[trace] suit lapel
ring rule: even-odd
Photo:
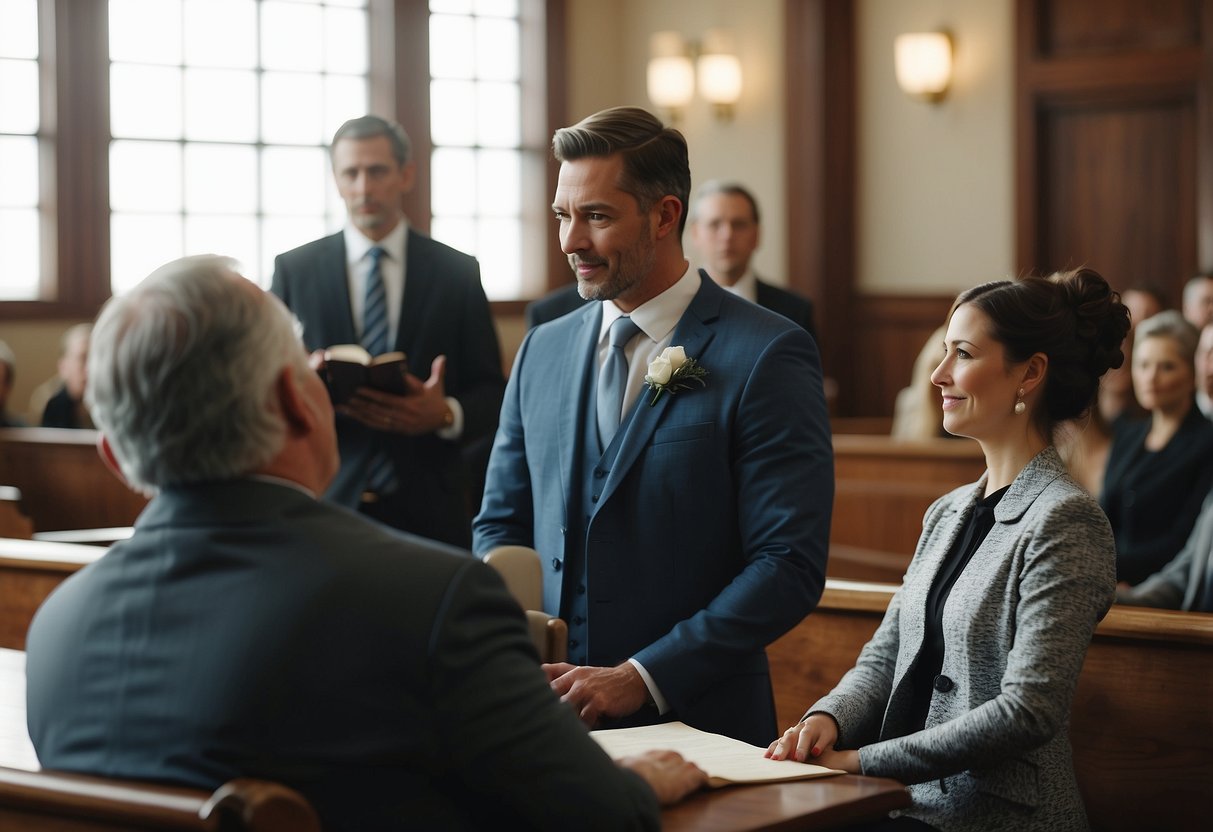
[[[343,232],[328,237],[329,241],[314,264],[313,284],[318,287],[318,300],[323,319],[332,321],[336,329],[325,339],[326,343],[314,345],[320,348],[342,343],[357,343],[359,339],[355,328],[349,294],[348,268]]]
[[[615,491],[652,437],[664,414],[677,396],[663,395],[656,405],[649,405],[653,392],[646,386],[641,391],[630,412],[616,458],[610,469],[598,506],[604,505]],[[701,287],[677,325],[671,340],[671,346],[682,345],[689,357],[700,359],[715,335],[714,325],[720,317],[721,290],[701,271]]]
[[[596,349],[602,318],[601,303],[591,303],[575,314],[580,324],[569,340],[571,361],[561,358],[562,373],[558,388],[560,399],[558,403],[557,432],[561,474],[564,478],[563,492],[567,497],[573,494],[572,484],[577,473],[577,464],[583,454],[583,440],[585,433],[582,429],[583,420],[591,418],[588,406],[588,391],[594,375],[592,369],[597,362]],[[566,506],[566,510],[573,511],[574,507]]]

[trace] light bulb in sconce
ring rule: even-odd
[[[647,69],[647,88],[649,97],[653,104],[666,111],[671,121],[677,121],[683,110],[693,98],[695,84],[694,69],[686,43],[678,32],[660,32],[652,35],[650,58]]]
[[[932,102],[938,102],[944,99],[952,79],[953,62],[951,36],[946,31],[902,34],[895,39],[894,52],[896,78],[901,89],[909,96]]]
[[[732,119],[734,106],[740,98],[742,83],[742,72],[740,60],[734,53],[730,36],[721,30],[710,30],[705,36],[697,62],[697,79],[700,92],[704,99],[712,104],[717,117],[722,120]]]

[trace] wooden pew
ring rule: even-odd
[[[242,778],[225,784],[213,793],[128,781],[44,771],[29,771],[0,767],[0,828],[33,832],[67,832],[167,830],[213,830],[217,832],[320,832],[320,823],[309,803],[298,793],[276,783]]]
[[[41,541],[0,538],[0,647],[24,650],[26,633],[35,612],[47,595],[67,577],[83,566],[92,562],[104,554],[105,548],[84,545]]]
[[[1070,733],[1077,775],[1093,830],[1204,829],[1208,822],[1213,792],[1213,615],[1115,606],[1098,627],[1083,668],[1072,709]],[[895,586],[831,580],[815,613],[768,648],[780,728],[793,724],[813,702],[828,691],[854,663],[859,651],[878,626]]]
[[[0,536],[7,537],[29,539],[32,535],[32,523],[20,510],[21,493],[17,488],[6,485],[0,485]]]
[[[147,502],[147,498],[132,492],[104,465],[96,450],[97,432],[90,430],[72,430],[48,428],[0,428],[0,483],[20,488],[22,510],[32,520],[34,532],[55,530],[130,526]]]
[[[922,531],[922,522],[926,509],[938,498],[956,487],[978,480],[986,466],[978,444],[969,440],[947,440],[905,441],[877,435],[834,434],[833,440],[835,459],[835,496],[831,524],[831,561],[827,570],[830,577],[889,582],[899,582]],[[834,553],[861,550],[882,554],[858,560],[834,557]]]

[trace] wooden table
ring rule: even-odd
[[[824,830],[862,821],[879,819],[890,811],[910,805],[909,794],[901,783],[890,779],[845,775],[799,781],[745,786],[731,786],[699,793],[662,812],[662,832],[792,832],[796,830]]]

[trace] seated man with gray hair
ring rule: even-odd
[[[90,355],[87,398],[101,433],[103,454],[130,484],[153,497],[130,538],[63,583],[38,611],[27,639],[28,723],[39,761],[45,768],[212,788],[242,775],[277,781],[301,791],[314,805],[327,829],[595,828],[604,830],[659,827],[658,803],[674,801],[702,784],[704,774],[672,752],[653,752],[614,765],[548,687],[517,605],[493,570],[456,549],[393,531],[354,512],[317,500],[339,468],[333,408],[284,304],[234,272],[228,259],[205,255],[171,262],[102,310]]]

